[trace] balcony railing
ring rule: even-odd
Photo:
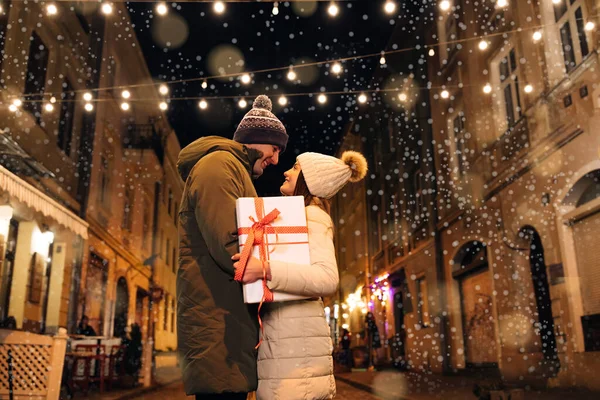
[[[129,124],[127,127],[127,131],[123,140],[123,147],[131,149],[138,149],[142,150],[149,149],[154,151],[160,163],[163,164],[164,154],[164,149],[162,141],[162,132],[152,124]]]

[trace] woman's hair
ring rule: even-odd
[[[318,206],[329,215],[331,215],[331,202],[327,199],[319,198],[311,194],[306,183],[304,176],[301,170],[297,178],[296,185],[293,195],[296,196],[303,196],[305,201],[305,206],[310,206],[308,205],[314,204]]]

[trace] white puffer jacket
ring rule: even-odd
[[[329,328],[325,319],[323,303],[320,297],[335,294],[339,281],[333,239],[333,225],[330,216],[316,205],[306,206],[311,265],[303,265],[274,261],[270,262],[272,279],[269,284],[270,289],[311,297],[315,299],[265,304],[263,320],[264,330],[263,342],[259,348],[258,359],[258,371],[259,383],[257,393],[257,400],[319,400],[332,399],[336,393],[335,379],[333,374],[332,345]]]

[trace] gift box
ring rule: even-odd
[[[276,260],[306,265],[310,263],[307,225],[304,201],[303,196],[287,196],[285,197],[251,198],[241,198],[236,201],[236,213],[240,248],[240,252],[244,255],[244,247],[252,246],[251,255],[263,261]],[[266,290],[262,279],[251,284],[243,285],[244,302],[249,303],[259,303],[263,301],[286,301],[302,299],[306,297],[281,292]]]

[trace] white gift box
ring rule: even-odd
[[[280,215],[265,227],[262,244],[254,244],[251,255],[261,260],[261,245],[264,260],[275,260],[306,265],[310,264],[310,259],[306,215],[303,196],[286,196],[284,197],[249,198],[241,198],[236,201],[236,212],[240,249],[240,253],[246,244],[249,232],[255,223],[276,209],[280,212]],[[263,297],[263,280],[243,285],[244,303],[260,303]],[[303,299],[307,297],[273,291],[273,299],[276,302]],[[285,233],[291,231],[297,231],[294,233]]]

